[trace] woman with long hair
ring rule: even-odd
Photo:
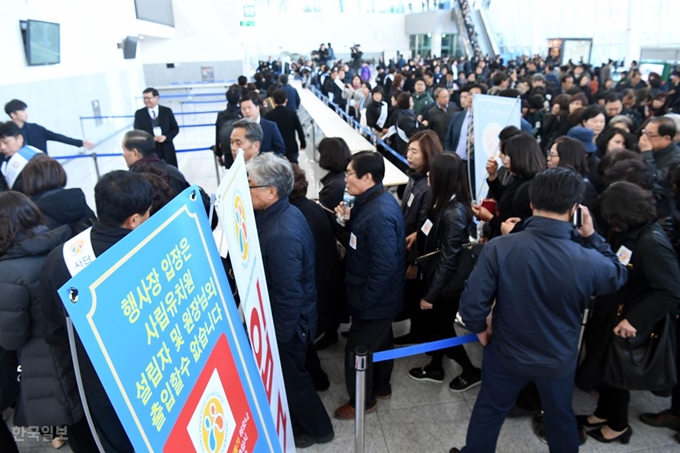
[[[487,165],[489,192],[492,197],[497,200],[497,212],[493,213],[481,206],[472,205],[473,214],[480,220],[488,222],[491,228],[490,234],[491,238],[501,235],[501,224],[511,218],[523,219],[532,215],[528,191],[530,182],[536,174],[545,169],[545,157],[536,140],[530,135],[526,133],[520,133],[508,140],[504,145],[503,166],[510,171],[514,179],[509,185],[503,187],[498,178],[498,164],[494,158],[488,160]]]
[[[432,193],[427,180],[427,175],[434,157],[443,151],[439,138],[434,131],[428,130],[416,133],[409,141],[407,148],[407,159],[410,167],[408,171],[409,179],[402,197],[401,206],[404,219],[406,238],[406,247],[410,250],[409,263],[406,274],[405,305],[402,315],[398,319],[412,318],[411,329],[410,333],[393,340],[398,345],[420,342],[420,327],[411,315],[417,311],[420,298],[420,285],[417,279],[418,274],[415,262],[416,250],[411,246],[415,243],[418,231],[426,221],[432,197]]]
[[[69,442],[74,453],[96,451],[82,408],[73,374],[63,373],[63,364],[57,363],[52,347],[45,339],[41,325],[45,322],[39,315],[39,289],[43,262],[51,251],[71,238],[71,229],[66,224],[50,231],[45,224],[45,219],[36,205],[24,194],[13,191],[0,193],[0,302],[0,350],[15,351],[21,371],[20,391],[17,396],[15,422],[19,426],[68,426]],[[1,400],[6,401],[5,394]]]
[[[421,323],[427,327],[426,342],[455,337],[456,333],[453,326],[461,294],[451,286],[457,269],[458,256],[467,240],[469,226],[473,216],[470,207],[471,201],[464,162],[455,153],[444,153],[434,157],[430,168],[428,181],[432,190],[432,198],[428,207],[427,220],[418,233],[416,247],[419,257],[435,256],[430,260],[423,260],[419,270],[423,284],[418,316]],[[464,348],[456,347],[433,352],[430,364],[410,370],[408,375],[415,380],[443,382],[444,378],[443,357],[447,355],[458,363],[463,369],[462,373],[451,381],[449,386],[452,391],[461,392],[481,383],[481,371],[472,364]]]
[[[589,170],[587,160],[587,154],[584,145],[578,140],[568,137],[562,137],[557,139],[550,149],[547,160],[547,168],[566,167],[573,169],[584,178],[585,186],[585,191],[581,203],[588,207],[592,212],[597,202],[598,194],[595,187],[588,178],[588,174]]]

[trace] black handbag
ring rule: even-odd
[[[663,320],[659,321],[651,332],[630,338],[613,337],[607,353],[604,380],[609,384],[618,388],[630,390],[645,390],[664,393],[670,396],[670,391],[677,381],[675,359],[675,335],[674,320],[668,314]],[[620,305],[615,315],[616,319],[621,320],[623,305]]]

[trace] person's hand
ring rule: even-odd
[[[487,160],[486,166],[486,170],[488,174],[488,179],[491,181],[495,180],[497,176],[498,164],[498,163],[495,158],[492,157]]]
[[[637,330],[626,320],[628,319],[623,319],[613,330],[614,334],[622,338],[630,338],[636,336]]]
[[[582,213],[582,226],[578,230],[579,234],[584,238],[588,238],[595,232],[594,227],[593,220],[588,208],[582,205],[579,205],[581,209]]]
[[[423,310],[429,310],[433,308],[433,304],[432,304],[428,302],[424,299],[421,299],[420,304],[420,309]]]
[[[556,116],[559,115],[560,111],[560,107],[559,104],[555,103],[554,103],[551,110],[552,115]]]
[[[155,142],[162,143],[166,141],[166,136],[162,135],[158,136],[155,136],[154,139]]]
[[[481,332],[477,334],[480,343],[484,346],[488,345],[492,336],[492,328],[491,324],[487,321],[486,330],[483,332]]]
[[[477,218],[478,220],[485,221],[490,221],[495,216],[491,213],[485,208],[480,205],[473,205],[472,208],[473,213]]]
[[[218,163],[222,166],[225,166],[225,164],[223,156],[217,156]]]
[[[96,146],[95,143],[92,142],[86,139],[83,140],[83,144],[82,146],[88,149],[92,149]]]
[[[423,118],[422,114],[417,116],[417,121],[421,123],[422,123]]]
[[[417,236],[417,232],[415,232],[406,237],[406,249],[410,251],[413,245],[416,241]]]
[[[305,147],[301,147],[300,150],[300,151],[304,151],[307,149]]]
[[[649,138],[644,132],[640,137],[639,140],[638,144],[639,148],[642,153],[646,152],[650,152],[654,149]]]
[[[429,126],[429,122],[426,120],[424,120],[420,123],[424,126],[427,127]]]
[[[341,202],[334,210],[335,213],[343,218],[343,219],[348,220],[350,219],[351,212],[351,208],[350,208],[343,202]]]
[[[413,280],[417,279],[418,275],[418,267],[415,265],[410,265],[407,267],[406,274],[406,279],[409,280]]]
[[[518,217],[511,217],[501,224],[501,233],[504,235],[511,233],[517,223],[521,221],[522,220]]]

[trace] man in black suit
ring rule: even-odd
[[[242,115],[244,119],[248,119],[260,125],[263,133],[263,138],[261,143],[260,152],[273,152],[283,157],[287,151],[282,137],[276,123],[268,120],[261,117],[259,99],[254,93],[249,93],[242,97],[240,106]]]
[[[300,144],[300,149],[304,150],[307,146],[303,129],[297,113],[287,107],[288,99],[285,91],[281,90],[277,90],[273,93],[273,97],[276,107],[266,115],[266,119],[275,122],[283,138],[286,156],[291,163],[298,163],[298,156],[299,154],[298,143],[296,139],[296,131]]]
[[[179,134],[179,127],[170,108],[159,105],[159,94],[157,90],[153,88],[146,88],[143,93],[143,100],[146,107],[135,111],[134,129],[144,130],[152,135],[156,144],[156,151],[158,157],[174,167],[178,167],[173,139]]]

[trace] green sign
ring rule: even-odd
[[[253,20],[248,20],[244,21],[240,21],[240,26],[243,27],[254,27],[255,25],[255,21]]]

